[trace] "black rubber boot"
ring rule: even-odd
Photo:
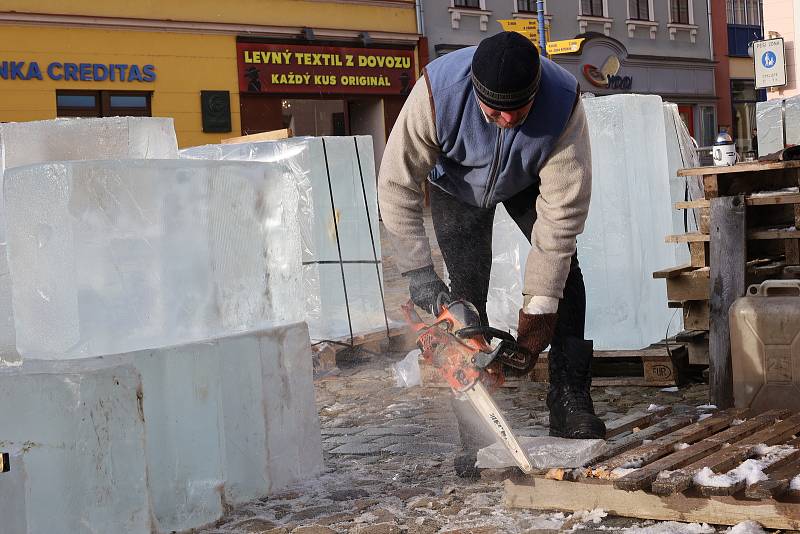
[[[495,438],[491,431],[484,428],[484,424],[477,413],[469,402],[465,400],[459,400],[453,397],[451,403],[458,422],[461,450],[454,459],[454,468],[456,475],[462,478],[473,479],[480,479],[480,470],[475,466],[477,459],[477,450],[495,443]]]
[[[560,342],[554,342],[548,355],[550,386],[546,402],[550,412],[550,436],[578,439],[605,439],[606,429],[602,420],[595,415],[590,393],[591,379],[592,342],[569,336],[565,336]]]

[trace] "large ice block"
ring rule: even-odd
[[[676,264],[675,246],[664,244],[664,238],[672,226],[670,178],[677,161],[669,158],[662,102],[658,96],[617,95],[584,99],[592,152],[592,199],[584,233],[579,236],[577,248],[587,291],[586,337],[593,340],[595,349],[639,349],[663,338],[668,333],[680,331],[681,320],[667,307],[666,292],[662,281],[652,279],[652,272]],[[526,260],[531,245],[504,209],[498,206],[493,231],[493,263],[487,312],[492,325],[512,332],[516,329]]]
[[[221,519],[225,505],[238,505],[265,496],[319,473],[322,468],[321,437],[315,405],[308,327],[303,323],[292,323],[208,341],[108,356],[65,361],[26,360],[21,367],[0,370],[0,401],[10,408],[0,412],[0,442],[15,455],[11,475],[0,474],[1,512],[6,503],[15,503],[15,515],[28,510],[22,533],[78,532],[173,532],[202,527]]]
[[[787,98],[779,98],[756,103],[756,121],[758,141],[758,152],[760,157],[777,152],[787,146],[800,144],[800,95]]]
[[[128,117],[110,117],[106,118],[61,119],[0,124],[0,179],[5,169],[32,164],[63,160],[150,158],[177,158],[177,143],[172,118]],[[0,302],[4,303],[0,310],[0,364],[17,364],[21,361],[17,352],[11,304],[11,282],[8,273],[6,250],[6,227],[2,185],[0,180],[0,277]]]
[[[26,534],[119,532],[148,534],[153,532],[145,455],[145,430],[140,398],[142,384],[139,373],[132,367],[93,360],[89,362],[27,362],[20,367],[0,369],[0,441],[3,449],[12,453],[11,472],[0,474],[0,494],[3,498],[2,532],[21,532]]]
[[[274,321],[295,321],[303,319],[297,189],[292,181],[268,164],[174,160],[124,160],[49,163],[9,169],[4,176],[17,347],[23,356],[34,358],[73,358],[117,353],[194,341],[252,329]]]
[[[197,159],[260,161],[279,165],[285,174],[296,179],[301,207],[304,253],[303,283],[305,294],[305,313],[313,339],[336,338],[362,332],[385,327],[385,318],[381,290],[382,284],[381,255],[377,213],[377,200],[374,157],[371,136],[355,136],[351,137],[306,137],[275,141],[194,147],[180,151],[181,158]]]

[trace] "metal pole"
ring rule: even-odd
[[[537,0],[537,14],[539,37],[540,51],[541,55],[547,57],[546,46],[545,20],[544,17],[544,0]]]

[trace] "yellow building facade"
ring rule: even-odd
[[[0,122],[39,120],[65,116],[148,115],[173,118],[180,147],[218,142],[222,139],[290,123],[302,130],[307,123],[299,109],[316,100],[323,109],[332,100],[344,102],[344,118],[355,117],[355,127],[346,124],[347,133],[370,133],[358,129],[377,129],[376,115],[390,119],[396,102],[384,107],[383,100],[393,95],[379,93],[380,107],[363,112],[363,101],[373,101],[375,91],[365,87],[363,96],[351,88],[320,89],[314,85],[267,86],[271,71],[262,71],[265,86],[256,96],[246,82],[248,73],[243,50],[272,49],[287,50],[301,60],[307,54],[322,50],[337,55],[340,49],[387,50],[413,56],[414,70],[418,70],[416,10],[414,0],[236,0],[225,3],[207,0],[180,2],[173,0],[131,2],[88,0],[34,0],[16,1],[0,0]],[[377,79],[385,73],[376,71],[371,79]],[[301,64],[288,70],[300,72]],[[338,114],[328,114],[336,120],[342,121]],[[298,111],[289,114],[293,104]]]

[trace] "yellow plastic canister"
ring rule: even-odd
[[[748,287],[747,296],[737,299],[731,308],[729,313],[732,360],[734,398],[736,407],[760,409],[783,408],[800,411],[800,280],[771,280]]]

